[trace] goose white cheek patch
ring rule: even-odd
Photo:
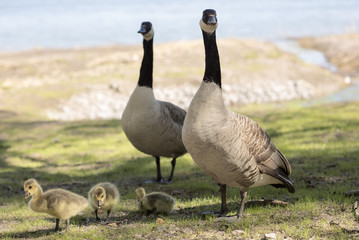
[[[204,23],[202,19],[200,21],[200,26],[202,30],[206,32],[211,34],[212,33],[215,31],[218,25],[219,24],[212,25],[208,25]]]

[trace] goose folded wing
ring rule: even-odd
[[[291,169],[290,165],[288,161],[282,153],[278,150],[265,131],[255,122],[249,118],[242,116],[243,119],[241,121],[243,125],[242,127],[243,131],[241,136],[243,141],[246,145],[250,153],[256,161],[257,165],[261,172],[269,175],[282,181],[287,188],[290,192],[294,192],[293,184],[288,177],[291,173]]]
[[[166,120],[170,120],[177,124],[182,125],[183,125],[184,120],[186,115],[186,111],[179,107],[169,102],[159,101],[158,101],[160,105],[161,110],[166,118],[168,119]]]

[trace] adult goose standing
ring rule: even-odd
[[[182,139],[186,148],[198,166],[213,178],[221,187],[222,202],[221,209],[222,214],[227,211],[226,198],[226,186],[237,187],[241,188],[241,201],[239,210],[236,215],[237,219],[243,216],[244,206],[248,188],[266,185],[272,185],[276,187],[286,187],[291,194],[295,191],[292,182],[289,178],[291,168],[289,163],[282,153],[278,150],[265,131],[255,122],[246,116],[227,110],[222,97],[220,63],[216,40],[217,19],[215,10],[207,9],[203,13],[200,23],[203,36],[205,51],[205,73],[200,87],[191,102],[184,122]]]
[[[153,81],[153,43],[154,31],[151,22],[143,22],[139,31],[143,36],[143,45],[144,53],[138,83],[132,94],[122,115],[122,127],[127,137],[134,147],[140,151],[155,157],[157,169],[157,175],[156,182],[168,182],[172,181],[177,158],[187,152],[182,141],[182,129],[186,111],[169,102],[159,101],[155,99],[152,87]],[[171,164],[172,168],[168,181],[164,181],[161,174],[160,161],[160,156],[172,158]]]

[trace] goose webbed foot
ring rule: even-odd
[[[239,217],[236,215],[232,215],[230,216],[225,216],[219,217],[215,220],[218,221],[223,221],[231,223],[234,222],[239,222],[241,219],[241,217]]]
[[[202,217],[205,218],[207,217],[205,216],[214,216],[219,218],[220,217],[225,217],[227,213],[226,211],[219,210],[217,211],[205,211],[201,212]]]
[[[161,178],[151,179],[153,180],[149,179],[151,180],[146,180],[145,182],[146,184],[151,183],[155,183],[159,184],[166,183],[166,179],[165,181],[161,176]]]

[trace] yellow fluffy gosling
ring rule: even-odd
[[[154,213],[163,213],[168,215],[173,209],[175,204],[175,199],[169,195],[165,193],[159,192],[154,192],[147,194],[146,193],[144,188],[139,188],[135,190],[137,201],[138,199],[139,205],[139,210],[147,214]]]
[[[69,231],[69,222],[70,218],[76,215],[86,207],[88,206],[87,199],[79,195],[63,189],[53,189],[49,190],[44,193],[39,183],[34,179],[27,179],[24,184],[25,198],[32,197],[29,203],[29,206],[32,211],[37,212],[46,213],[56,218],[56,224],[55,231],[59,231],[59,223],[60,219],[65,220],[66,222],[66,231]]]
[[[120,196],[119,192],[117,188],[114,184],[107,182],[103,182],[105,183],[99,183],[92,187],[88,194],[88,199],[90,206],[94,209],[96,216],[96,220],[98,221],[102,220],[98,217],[98,210],[100,209],[107,210],[107,216],[105,220],[106,221],[107,221],[110,214],[119,200]]]

